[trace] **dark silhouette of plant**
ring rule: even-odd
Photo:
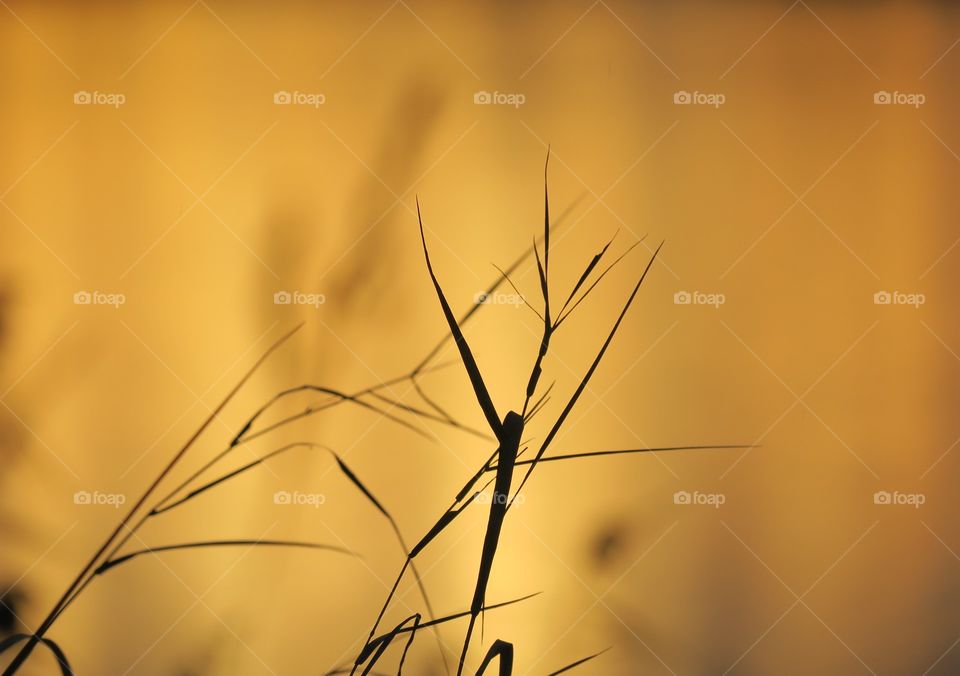
[[[321,543],[240,538],[166,544],[125,551],[125,547],[149,521],[180,507],[280,455],[301,449],[329,453],[340,472],[389,524],[406,558],[354,662],[327,673],[376,674],[373,670],[394,641],[404,642],[397,669],[399,675],[419,629],[431,629],[448,672],[447,653],[437,627],[466,618],[467,626],[457,665],[458,676],[464,671],[476,619],[486,612],[524,602],[537,594],[489,604],[486,598],[504,523],[516,499],[540,463],[664,451],[731,448],[745,448],[737,445],[671,446],[607,450],[593,450],[547,455],[549,448],[596,371],[653,264],[662,244],[653,252],[591,364],[532,457],[521,458],[528,449],[522,440],[525,427],[550,399],[553,386],[539,387],[552,337],[606,275],[632,251],[636,243],[595,275],[614,239],[610,239],[590,260],[557,313],[552,312],[550,286],[550,217],[545,164],[544,175],[544,223],[542,236],[534,238],[533,246],[499,274],[486,293],[494,294],[506,280],[543,323],[543,333],[528,379],[520,412],[510,410],[501,418],[461,327],[484,306],[477,302],[458,319],[452,311],[431,262],[418,201],[417,210],[425,263],[449,331],[409,373],[354,392],[306,383],[277,393],[252,414],[226,447],[157,499],[160,489],[210,425],[267,358],[297,332],[299,325],[280,338],[258,359],[164,467],[78,573],[33,634],[15,634],[0,642],[0,653],[21,646],[3,675],[14,676],[39,644],[54,654],[63,675],[73,674],[66,655],[47,635],[60,617],[90,584],[119,566],[148,555],[229,547],[289,548],[358,556],[346,549]],[[455,495],[451,505],[411,549],[393,515],[334,449],[307,441],[289,443],[232,470],[208,476],[239,447],[297,421],[344,404],[353,405],[431,440],[433,435],[414,421],[432,422],[497,443],[494,451]],[[493,489],[469,610],[437,617],[414,560],[492,483]],[[491,434],[460,423],[422,389],[421,377],[451,364],[435,362],[450,339],[454,343]],[[385,633],[376,634],[403,578],[409,570],[415,578],[426,612],[411,615]],[[542,313],[528,304],[510,277],[532,254],[536,263],[543,304]],[[321,395],[326,399],[297,413],[257,427],[261,420],[280,402],[303,391]],[[503,639],[495,639],[475,673],[482,674],[496,660],[501,675],[512,674],[515,645]],[[423,402],[420,406],[409,405],[384,393],[398,383],[410,383]],[[603,650],[564,666],[552,674],[565,672],[600,656]],[[514,473],[525,467],[519,484],[514,489]]]

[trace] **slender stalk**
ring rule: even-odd
[[[101,558],[120,535],[154,492],[209,426],[267,358],[302,327],[302,323],[276,341],[254,364],[228,393],[152,482],[109,536],[96,551],[62,595],[35,632],[16,655],[2,676],[13,676],[23,665],[55,621],[63,604],[70,600],[76,590],[83,584],[86,577],[94,570]]]

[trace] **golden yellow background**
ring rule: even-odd
[[[121,513],[110,508],[74,505],[76,490],[137,495],[271,340],[302,320],[306,327],[269,361],[187,458],[179,477],[220,449],[260,402],[284,387],[310,382],[354,390],[407,372],[446,330],[420,252],[413,197],[419,195],[437,271],[459,313],[542,228],[542,170],[549,143],[552,213],[570,212],[556,231],[550,258],[554,294],[564,297],[587,261],[616,230],[615,253],[649,235],[560,331],[545,367],[555,395],[528,433],[539,441],[587,367],[654,245],[667,242],[602,366],[554,446],[555,452],[698,443],[758,443],[761,448],[627,457],[541,466],[508,521],[490,592],[492,602],[542,590],[534,601],[487,614],[484,641],[474,640],[473,665],[496,637],[516,644],[516,673],[545,673],[612,645],[609,652],[580,671],[601,674],[951,674],[960,669],[960,532],[956,520],[960,328],[957,313],[960,15],[949,2],[444,3],[415,0],[351,3],[184,2],[0,3],[0,338],[0,578],[18,630],[33,629]],[[131,563],[96,581],[51,631],[81,674],[317,674],[354,655],[402,559],[388,526],[320,454],[294,453],[198,499],[145,530],[141,546],[214,538],[291,538],[335,543],[362,552],[363,562],[320,552],[237,550],[167,554]],[[396,516],[408,541],[417,540],[491,449],[483,440],[440,428],[434,444],[363,412],[339,407],[250,446],[258,454],[300,438],[336,448]],[[518,406],[540,335],[532,311],[490,304],[466,330],[501,413]],[[425,581],[440,614],[468,607],[486,515],[474,508],[424,556]],[[429,393],[476,427],[484,423],[458,366],[423,380]],[[439,673],[434,639],[424,632],[409,658],[409,673]],[[320,509],[274,505],[277,490],[324,493]],[[278,290],[325,294],[320,308],[273,304]],[[125,294],[120,308],[73,304],[78,290]],[[421,607],[416,587],[407,579],[388,626]],[[723,495],[720,508],[673,503],[677,490]],[[324,94],[318,107],[274,104],[277,91]],[[923,495],[922,507],[874,504],[875,491]],[[922,106],[874,104],[877,91],[924,94]],[[124,95],[121,107],[73,104],[79,91]],[[876,305],[875,292],[923,293],[923,305]],[[678,91],[723,94],[722,106],[674,104]],[[521,106],[474,104],[478,91],[523,94]],[[682,291],[724,294],[721,306],[674,304]],[[536,270],[528,262],[514,280],[539,307]],[[39,650],[23,673],[51,673],[53,659]],[[462,623],[442,630],[454,648],[462,639]],[[416,400],[405,383],[392,394]]]

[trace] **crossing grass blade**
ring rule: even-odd
[[[278,401],[289,396],[302,392],[312,392],[331,396],[344,402],[349,402],[376,413],[406,428],[427,439],[436,440],[432,435],[404,420],[365,401],[358,396],[345,393],[335,389],[323,386],[306,384],[284,390],[273,397],[257,411],[252,416],[233,440],[230,446],[235,446],[240,442],[256,421],[263,413]]]
[[[597,275],[616,234],[590,259],[552,320],[550,278],[551,226],[547,173],[550,157],[549,148],[544,166],[544,218],[542,234],[533,238],[533,246],[500,273],[486,293],[493,293],[506,281],[544,324],[539,349],[531,369],[521,413],[510,411],[501,419],[462,327],[484,306],[476,302],[458,320],[451,309],[431,262],[419,201],[417,217],[426,266],[448,328],[443,337],[411,372],[353,392],[308,383],[282,390],[256,409],[225,447],[152,506],[154,494],[189,449],[264,360],[297,329],[275,343],[243,377],[168,464],[80,574],[34,634],[19,634],[0,642],[0,653],[26,641],[3,676],[14,675],[36,645],[43,644],[57,658],[62,674],[73,674],[62,650],[44,634],[93,579],[125,563],[147,555],[212,548],[251,547],[324,550],[356,557],[354,552],[338,546],[294,540],[219,539],[163,545],[122,553],[129,541],[147,520],[183,505],[251,471],[275,457],[303,448],[330,452],[340,472],[390,526],[404,554],[404,563],[349,673],[378,674],[374,669],[391,645],[405,638],[397,674],[401,672],[420,629],[430,628],[435,635],[446,667],[446,655],[438,628],[459,619],[468,619],[457,676],[463,672],[476,619],[487,611],[526,601],[535,594],[487,606],[486,596],[508,511],[539,463],[667,451],[753,448],[745,445],[691,445],[584,451],[547,455],[548,450],[603,359],[663,245],[657,246],[593,361],[532,458],[525,458],[524,426],[550,402],[553,384],[535,398],[552,335],[610,272],[640,243],[635,243]],[[357,406],[434,442],[436,437],[418,424],[434,423],[496,442],[496,448],[476,472],[470,475],[445,512],[410,549],[391,511],[336,451],[310,442],[293,442],[206,480],[207,473],[237,448],[287,425],[339,405]],[[415,561],[492,483],[493,492],[469,610],[437,618]],[[492,434],[465,425],[447,413],[446,403],[435,400],[421,386],[420,378],[449,364],[435,364],[450,339],[454,342],[478,403]],[[427,613],[415,612],[385,634],[375,635],[408,569],[415,578]],[[533,255],[543,301],[543,313],[532,307],[510,276]],[[500,676],[513,674],[514,644],[498,638],[488,649],[476,673],[480,676],[498,659]],[[300,393],[322,394],[323,399],[299,412],[266,424],[262,420],[278,403]],[[421,400],[412,405],[390,388],[407,382]],[[552,674],[561,674],[596,659],[603,651],[564,666]],[[511,499],[515,470],[527,468]],[[345,673],[346,666],[327,673]]]
[[[466,610],[460,612],[447,615],[428,622],[421,622],[420,629],[444,624],[471,616],[471,610]],[[486,605],[483,609],[484,612],[500,609],[532,599],[542,594],[542,592],[536,592],[527,595],[499,603]],[[380,635],[370,641],[370,644],[376,644],[386,639],[386,634]],[[404,628],[397,632],[398,635],[412,631],[412,629]]]
[[[522,301],[525,307],[529,308],[542,322],[545,321],[543,317],[527,300],[522,292],[517,287],[507,273],[494,264],[493,266],[510,285]]]
[[[393,641],[408,624],[413,623],[409,631],[410,635],[406,643],[398,668],[397,674],[400,676],[407,653],[420,624],[421,614],[414,614],[401,622],[376,645],[369,644],[362,650],[358,659],[361,664],[366,662],[366,666],[362,674],[368,676],[373,668]]]
[[[55,641],[45,637],[36,639],[42,644],[49,649],[56,659],[62,676],[73,676],[74,673],[65,653]],[[0,641],[0,654],[2,654],[11,648],[18,644],[31,639],[34,635],[18,633],[20,634],[14,634]]]
[[[580,397],[603,358],[608,348],[633,302],[655,259],[663,244],[662,242],[654,252],[624,305],[617,319],[594,360],[572,396],[542,443],[540,448],[531,463],[515,494],[519,494],[533,471]]]
[[[413,371],[414,376],[424,370],[428,364],[432,362],[452,337],[448,331],[429,352]],[[513,261],[504,271],[506,275],[511,275],[533,255],[535,247],[530,247]],[[585,191],[575,200],[559,215],[554,223],[550,225],[549,230],[556,228],[568,217],[587,194]],[[469,321],[484,305],[475,303],[463,314],[458,322],[461,327]],[[487,288],[483,293],[488,296],[496,292],[502,284],[504,277],[498,277]],[[534,239],[535,246],[538,239]]]
[[[513,467],[533,465],[535,462],[542,463],[565,461],[576,459],[633,454],[678,451],[747,449],[758,447],[755,445],[729,445],[702,445],[653,447],[629,449],[593,451],[545,456],[538,461],[534,459],[516,461]],[[484,470],[488,472],[496,471],[498,466],[494,465]]]

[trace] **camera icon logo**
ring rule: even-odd
[[[292,97],[290,93],[286,91],[277,91],[273,97],[274,104],[281,105],[289,105],[292,101]]]
[[[287,491],[277,491],[273,496],[273,500],[274,504],[281,505],[290,505],[292,501],[292,495]]]
[[[878,105],[887,105],[892,103],[892,97],[890,93],[886,91],[881,90],[874,93],[873,98],[874,103]]]
[[[73,100],[74,104],[81,105],[89,105],[92,101],[92,96],[90,92],[84,91],[78,91],[74,93]]]
[[[292,303],[292,293],[285,291],[279,291],[274,294],[274,304],[281,305],[288,305]]]
[[[491,302],[491,294],[484,292],[479,292],[474,295],[474,301],[476,305],[487,304]]]
[[[673,295],[674,304],[679,305],[688,305],[692,303],[692,293],[685,291],[678,291]]]
[[[478,91],[474,93],[473,100],[474,104],[483,105],[492,104],[492,96],[490,92],[484,91]]]
[[[678,491],[673,494],[673,500],[674,504],[681,505],[690,505],[692,501],[692,498],[690,493],[686,491]]]
[[[892,301],[892,293],[884,291],[880,291],[873,294],[874,304],[879,305],[890,305]]]
[[[92,502],[92,495],[87,491],[79,491],[74,494],[73,498],[74,504],[81,505],[90,505]]]
[[[686,91],[681,90],[674,93],[673,98],[674,104],[681,105],[687,105],[692,103],[692,97],[690,93]]]
[[[85,291],[79,291],[73,294],[73,300],[74,304],[81,305],[87,305],[91,304],[92,300],[92,293]]]
[[[878,491],[874,493],[873,498],[874,504],[881,505],[888,505],[892,504],[892,496],[890,492],[886,491]]]

